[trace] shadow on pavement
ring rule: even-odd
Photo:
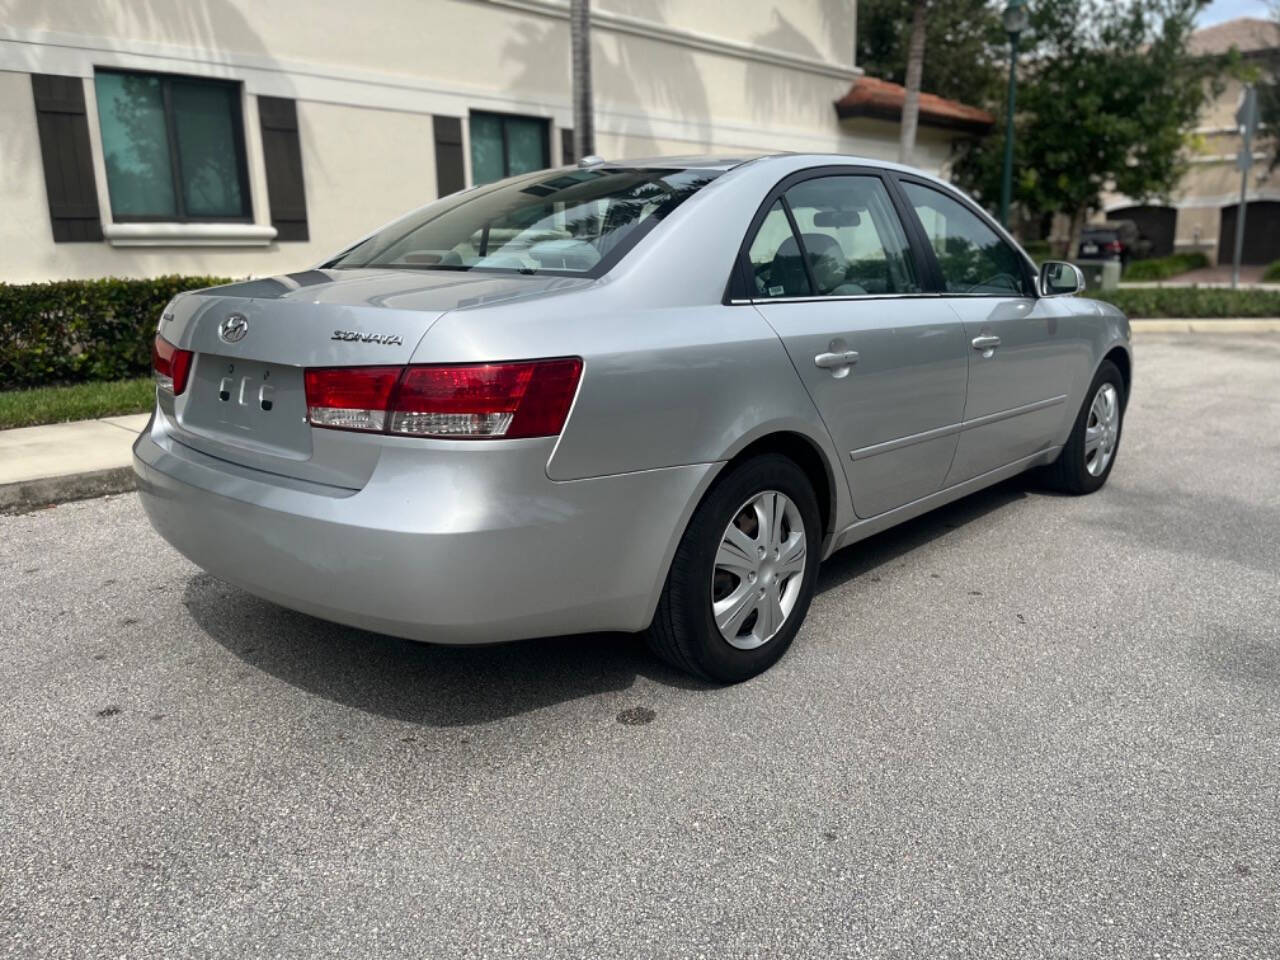
[[[640,675],[662,684],[696,692],[714,688],[663,665],[647,651],[642,637],[623,634],[598,634],[540,639],[487,646],[449,647],[413,642],[330,623],[274,605],[203,573],[188,580],[182,598],[197,625],[213,640],[246,663],[308,693],[364,711],[402,721],[440,727],[481,724],[600,693],[629,689]],[[833,556],[822,568],[818,591],[829,591],[1025,496],[1025,481],[1014,480],[981,492],[874,537]]]

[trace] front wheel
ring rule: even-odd
[[[798,631],[812,598],[821,551],[821,528],[816,494],[806,475],[793,461],[775,453],[749,459],[719,480],[695,512],[675,554],[649,635],[650,647],[658,656],[680,669],[719,683],[737,683],[763,672],[783,655]]]
[[[1115,364],[1108,360],[1102,363],[1086,395],[1085,404],[1078,416],[1067,442],[1055,463],[1046,469],[1045,478],[1054,488],[1073,494],[1090,494],[1104,485],[1113,467],[1119,446],[1126,399],[1123,377]]]

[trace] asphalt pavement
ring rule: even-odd
[[[1115,470],[1104,491],[1082,500],[1048,494],[1024,480],[1004,484],[845,551],[828,562],[807,623],[790,654],[767,675],[732,689],[707,688],[653,662],[635,637],[596,635],[463,650],[425,646],[335,626],[269,605],[198,571],[152,534],[132,494],[0,518],[0,951],[14,957],[845,957],[1277,957],[1280,940],[1280,337],[1146,336],[1137,344],[1137,382]]]

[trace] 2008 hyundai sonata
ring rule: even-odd
[[[1094,492],[1113,469],[1131,376],[1130,325],[1113,307],[1075,296],[1083,282],[1073,265],[1049,262],[1041,271],[981,210],[942,182],[908,169],[844,157],[787,155],[751,159],[673,158],[542,171],[447,197],[392,223],[312,270],[183,294],[163,312],[154,349],[158,410],[134,448],[141,498],[156,530],[196,564],[260,597],[334,621],[425,641],[480,643],[571,632],[647,630],[654,651],[679,667],[719,682],[742,681],[774,664],[798,634],[824,557],[903,520],[1034,467],[1067,492]]]

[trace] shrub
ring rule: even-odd
[[[1190,286],[1184,287],[1134,288],[1105,291],[1092,291],[1087,296],[1116,304],[1130,319],[1159,318],[1196,319],[1235,318],[1280,318],[1280,292],[1261,290],[1236,290]]]
[[[1209,263],[1205,254],[1197,252],[1170,255],[1166,257],[1135,261],[1130,263],[1124,275],[1125,281],[1158,281],[1197,269],[1208,267]]]
[[[108,279],[63,281],[22,285],[0,284],[0,390],[89,381],[108,381],[143,376],[149,372],[151,344],[161,312],[170,299],[178,293],[227,282],[221,278],[169,276],[146,280]]]
[[[1269,265],[1265,270],[1262,278],[1263,282],[1280,282],[1280,259]]]

